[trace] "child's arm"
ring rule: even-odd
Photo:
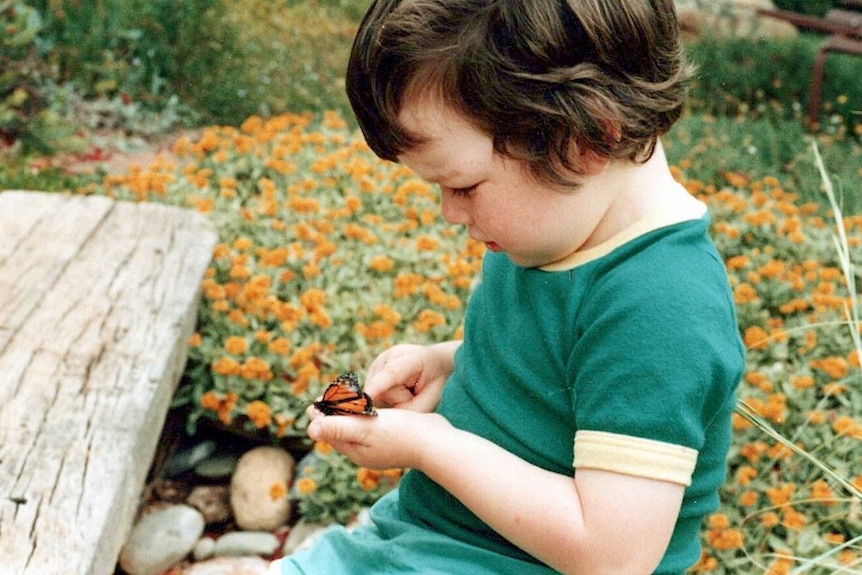
[[[396,407],[424,412],[432,412],[439,402],[444,384],[453,370],[455,353],[462,341],[450,341],[428,346],[405,344],[398,345],[384,351],[371,363],[366,380],[365,390],[378,405]]]
[[[575,478],[546,471],[527,462],[478,436],[452,427],[442,416],[394,409],[381,411],[378,418],[315,416],[308,433],[315,439],[327,441],[360,465],[371,467],[412,467],[420,470],[453,494],[489,525],[516,545],[562,573],[586,573],[592,575],[611,573],[631,575],[651,573],[662,557],[670,538],[680,509],[684,487],[676,484],[597,470],[579,468]]]

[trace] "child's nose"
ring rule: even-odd
[[[459,197],[451,193],[444,191],[441,202],[441,214],[444,220],[449,223],[455,225],[465,225],[470,223],[471,219],[467,204],[467,199]]]

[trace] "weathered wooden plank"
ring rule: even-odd
[[[102,575],[112,573],[120,549],[129,530],[170,401],[186,360],[186,342],[194,326],[198,287],[217,237],[199,214],[166,206],[114,202],[106,199],[5,192],[0,194],[0,246],[8,235],[15,238],[0,259],[0,345],[0,561],[3,573],[42,575],[66,573]]]
[[[87,201],[47,201],[43,199],[34,200],[26,194],[8,193],[0,195],[0,228],[3,240],[0,244],[0,350],[4,347],[10,333],[17,330],[32,310],[52,287],[57,277],[77,254],[85,239],[100,225],[110,209],[112,202],[106,198],[92,198]],[[62,206],[64,220],[75,223],[70,226],[58,226],[57,208]]]

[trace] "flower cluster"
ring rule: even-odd
[[[106,192],[117,197],[177,203],[208,213],[222,235],[203,283],[198,329],[191,343],[191,360],[178,398],[191,406],[191,422],[202,417],[279,436],[302,435],[304,409],[334,375],[351,369],[361,373],[378,353],[398,340],[429,343],[460,336],[461,315],[480,265],[483,248],[440,220],[434,191],[403,168],[377,159],[337,116],[329,114],[318,120],[309,115],[250,119],[238,128],[210,127],[197,138],[177,141],[174,160],[163,158],[145,168],[105,180]],[[818,204],[801,202],[774,177],[755,179],[741,173],[727,173],[718,181],[696,180],[697,165],[685,160],[675,167],[676,179],[711,208],[714,239],[726,263],[748,359],[739,399],[797,449],[791,449],[739,414],[734,421],[734,439],[721,508],[703,528],[704,555],[695,570],[702,573],[768,572],[787,573],[807,557],[824,573],[862,562],[859,535],[862,523],[852,488],[862,489],[862,399],[859,376],[858,326],[852,321],[856,298],[854,278],[835,248],[836,219]],[[316,520],[344,521],[396,483],[400,473],[360,470],[320,444],[292,488],[302,513]],[[853,261],[861,254],[862,218],[845,217],[842,224]]]
[[[714,225],[713,236],[725,260],[747,354],[747,368],[739,393],[740,400],[792,444],[838,473],[852,486],[862,490],[862,419],[860,412],[859,352],[855,343],[860,328],[853,320],[855,278],[844,275],[847,268],[834,241],[838,225],[843,226],[851,259],[856,262],[862,254],[862,218],[845,216],[839,224],[817,204],[799,202],[774,176],[752,181],[740,173],[726,173],[723,181],[709,184],[685,178],[683,169],[676,173],[691,192],[709,205]],[[811,559],[810,572],[832,572],[862,561],[862,546],[852,541],[862,526],[857,509],[860,501],[811,462],[769,436],[738,413],[734,419],[734,441],[730,461],[730,475],[722,491],[723,509],[712,517],[703,534],[705,552],[695,571],[706,573],[750,572],[752,561],[763,572],[781,575]]]
[[[336,522],[345,524],[352,520],[360,509],[373,503],[397,484],[403,472],[399,469],[374,470],[356,466],[326,443],[317,442],[310,454],[303,459],[299,473],[293,487],[293,497],[299,502],[298,509],[303,518],[311,522]]]
[[[209,215],[217,223],[221,237],[202,285],[202,302],[197,333],[193,336],[188,382],[180,391],[182,399],[193,406],[192,420],[203,417],[283,436],[302,435],[304,408],[337,373],[349,370],[362,371],[375,356],[399,338],[428,343],[458,336],[462,310],[484,249],[440,220],[434,190],[400,166],[377,159],[360,139],[351,137],[339,116],[329,114],[315,124],[311,115],[287,115],[266,119],[251,117],[238,128],[210,127],[195,140],[185,138],[175,142],[173,159],[162,158],[147,167],[104,179],[108,194],[131,199],[164,201],[190,206]]]

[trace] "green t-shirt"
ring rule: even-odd
[[[745,364],[725,269],[707,234],[708,218],[680,222],[660,216],[643,220],[599,246],[547,269],[519,269],[505,255],[489,253],[484,258],[482,280],[468,303],[464,339],[438,409],[456,427],[481,435],[528,461],[553,472],[573,475],[577,467],[590,467],[687,484],[681,513],[669,548],[656,574],[680,574],[700,557],[698,533],[703,517],[718,506],[717,488],[724,479],[735,390]],[[373,525],[348,533],[342,527],[328,531],[312,549],[284,558],[281,573],[367,575],[385,573],[492,575],[547,575],[554,571],[500,537],[451,495],[419,471],[409,471],[397,488],[371,508]],[[520,494],[501,495],[500,505]]]
[[[471,298],[466,316],[464,341],[455,358],[455,371],[447,382],[439,410],[454,426],[483,436],[530,462],[554,472],[572,475],[579,465],[688,484],[673,539],[657,573],[680,573],[700,558],[698,533],[703,517],[718,506],[717,490],[725,477],[725,460],[730,441],[730,416],[736,401],[734,392],[744,367],[744,355],[724,266],[707,234],[707,217],[658,228],[618,245],[604,246],[598,257],[588,253],[554,271],[518,268],[503,255],[488,253],[483,263],[482,281]],[[458,501],[419,471],[405,475],[400,488],[400,504],[412,520],[474,545],[524,560],[531,558],[499,536]]]

